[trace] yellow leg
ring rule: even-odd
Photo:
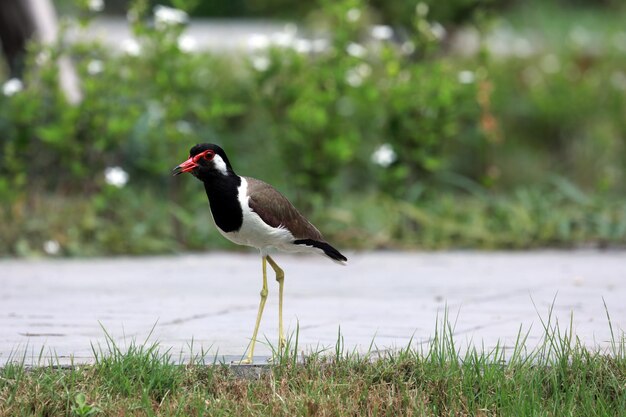
[[[258,331],[262,315],[266,301],[268,293],[267,279],[266,270],[266,257],[262,257],[263,284],[262,289],[260,293],[260,298],[261,296],[255,327],[253,333],[252,338],[246,359],[243,360],[239,363],[246,364],[251,364],[253,361],[253,355]]]
[[[281,349],[286,345],[286,340],[284,336],[283,327],[283,316],[282,316],[283,298],[284,272],[270,256],[266,256],[267,260],[271,266],[274,270],[276,275],[276,279],[279,284],[279,349]]]

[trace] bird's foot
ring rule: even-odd
[[[281,363],[284,359],[287,353],[286,348],[287,344],[286,339],[282,338],[279,341],[279,345],[277,350],[274,351],[272,356],[267,359],[267,362],[271,364],[277,364]]]
[[[237,365],[249,365],[253,364],[253,358],[251,357],[245,357],[247,358],[237,361],[233,361],[230,363]]]
[[[281,362],[281,358],[280,354],[278,354],[267,358],[267,363],[273,365],[280,364]]]

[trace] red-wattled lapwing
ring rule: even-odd
[[[263,280],[259,307],[256,322],[247,356],[243,363],[252,363],[257,334],[268,292],[266,269],[266,261],[274,269],[279,286],[279,348],[283,347],[285,343],[283,330],[282,309],[284,272],[267,253],[273,248],[288,252],[311,252],[323,254],[340,263],[347,261],[346,257],[324,240],[321,233],[279,192],[267,183],[253,178],[238,176],[233,170],[224,150],[215,144],[199,144],[191,148],[189,158],[173,170],[173,175],[190,172],[204,184],[214,222],[221,234],[234,243],[258,248],[261,252]]]

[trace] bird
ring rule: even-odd
[[[325,240],[319,230],[299,212],[289,200],[271,185],[261,180],[236,174],[224,150],[216,144],[202,143],[192,147],[189,152],[189,158],[174,168],[172,172],[173,176],[189,172],[203,183],[209,202],[212,219],[219,233],[235,244],[254,247],[259,250],[262,260],[262,288],[260,294],[260,301],[251,341],[248,347],[246,358],[241,360],[242,364],[253,364],[253,356],[258,331],[268,293],[267,278],[267,262],[275,272],[275,278],[279,285],[279,349],[285,348],[286,342],[283,329],[283,302],[284,272],[268,252],[275,250],[286,252],[305,252],[321,254],[340,264],[347,262],[347,258]]]

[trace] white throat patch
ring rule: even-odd
[[[227,167],[226,164],[220,155],[216,154],[213,159],[212,161],[215,168],[223,175],[227,175],[228,173]]]

